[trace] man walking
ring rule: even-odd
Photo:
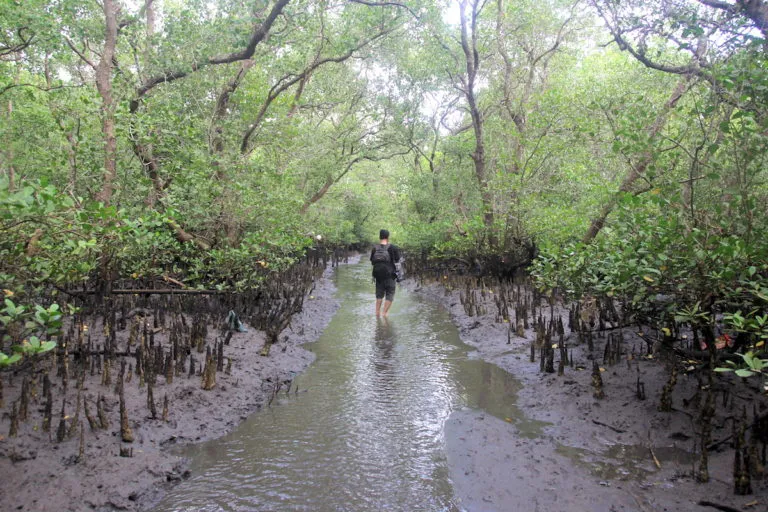
[[[391,306],[394,297],[396,286],[396,269],[395,265],[400,259],[400,249],[389,243],[389,231],[383,228],[380,232],[380,242],[372,249],[370,260],[373,266],[373,275],[376,285],[376,317],[382,316],[386,317]],[[382,312],[382,301],[384,301],[384,306]]]

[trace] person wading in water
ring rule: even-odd
[[[389,243],[389,232],[385,229],[381,229],[379,234],[380,242],[372,249],[370,259],[373,266],[372,274],[376,284],[376,316],[378,317],[382,315],[386,317],[393,301],[396,288],[396,268],[395,264],[400,261],[400,249]],[[382,301],[384,301],[384,306],[382,312]]]

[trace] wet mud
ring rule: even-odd
[[[190,476],[188,461],[173,452],[178,446],[218,438],[231,431],[251,414],[267,404],[277,386],[285,386],[313,361],[314,355],[303,348],[303,344],[317,339],[338,307],[331,278],[334,269],[328,268],[304,301],[303,309],[280,334],[267,357],[260,355],[266,340],[266,333],[247,326],[248,331],[235,333],[224,350],[224,356],[233,360],[230,370],[217,372],[215,386],[210,390],[202,389],[198,355],[198,367],[194,376],[177,375],[170,384],[160,375],[154,389],[156,417],[148,410],[147,389],[136,385],[137,375],[132,384],[123,386],[128,421],[134,440],[130,443],[121,443],[120,400],[114,389],[119,368],[112,368],[112,386],[103,385],[102,374],[85,378],[82,394],[89,402],[90,414],[96,416],[96,396],[104,396],[103,411],[109,426],[105,429],[91,430],[82,409],[74,433],[58,443],[56,437],[61,401],[55,404],[51,432],[42,430],[45,402],[41,396],[31,401],[28,421],[20,423],[17,437],[9,438],[10,405],[21,394],[22,378],[3,375],[5,404],[0,421],[0,478],[3,488],[0,510],[37,512],[139,510],[148,510],[171,488]],[[77,386],[71,381],[66,396],[66,416],[64,421],[69,431],[76,410]],[[212,344],[221,334],[215,326],[208,326],[207,342]],[[161,413],[166,395],[168,399],[167,422]],[[55,393],[62,393],[60,380],[52,379]],[[158,332],[156,338],[167,345],[167,333]],[[91,330],[100,333],[101,325],[92,325]]]
[[[514,384],[505,388],[515,407],[496,410],[475,402],[453,409],[443,422],[442,434],[450,510],[479,511],[707,511],[698,503],[706,501],[745,511],[767,509],[768,491],[765,480],[753,479],[753,495],[733,495],[733,450],[726,441],[711,451],[709,459],[710,483],[698,484],[691,475],[695,454],[695,410],[688,406],[700,382],[681,373],[672,398],[672,412],[659,412],[659,399],[670,372],[657,358],[639,357],[604,366],[601,375],[605,399],[593,398],[591,364],[594,357],[584,346],[574,346],[563,376],[540,372],[539,360],[530,363],[529,348],[536,334],[529,328],[520,336],[511,336],[509,327],[493,315],[493,299],[488,296],[476,315],[468,316],[458,291],[447,292],[442,285],[406,282],[406,287],[413,292],[445,306],[464,343],[457,357],[485,360],[512,374]],[[301,344],[318,340],[339,306],[329,270],[317,281],[300,314],[296,315],[266,357],[260,355],[267,336],[254,329],[233,336],[226,354],[235,360],[230,374],[219,372],[214,390],[201,390],[200,377],[181,376],[167,389],[161,378],[154,392],[159,409],[166,394],[170,402],[167,421],[149,415],[145,392],[131,385],[124,388],[124,400],[134,438],[129,457],[121,457],[120,399],[113,389],[102,385],[99,376],[86,380],[84,389],[95,411],[93,397],[101,393],[109,428],[91,432],[81,413],[85,436],[76,432],[57,444],[58,406],[54,407],[54,422],[50,434],[40,429],[45,407],[43,399],[32,400],[29,420],[20,424],[18,437],[8,438],[10,410],[4,406],[0,423],[0,477],[4,483],[0,510],[61,511],[100,510],[151,510],[166,495],[192,476],[183,446],[221,438],[267,404],[313,362],[315,355]],[[733,411],[721,406],[713,421],[713,443],[730,436]],[[6,405],[17,399],[23,385],[18,378],[3,384]],[[77,403],[74,385],[67,398],[68,425]],[[638,400],[636,382],[639,375],[645,385],[646,400]],[[643,344],[629,329],[625,333],[625,345]],[[338,510],[329,502],[316,510]]]
[[[546,423],[538,437],[525,437],[514,423],[472,410],[454,412],[446,424],[447,451],[457,499],[466,511],[550,510],[573,511],[697,511],[716,510],[698,504],[703,501],[747,511],[768,509],[768,479],[752,478],[753,495],[734,496],[733,474],[734,452],[728,442],[709,452],[709,483],[695,482],[692,464],[699,459],[695,448],[696,414],[691,404],[700,382],[681,373],[674,391],[672,412],[658,411],[662,389],[669,378],[669,368],[656,357],[641,356],[645,344],[630,328],[624,331],[625,355],[612,365],[602,365],[602,340],[594,352],[574,343],[569,356],[574,366],[566,365],[563,376],[540,371],[539,353],[530,362],[530,346],[536,335],[532,328],[524,330],[524,338],[510,332],[510,326],[497,318],[492,293],[479,303],[479,314],[468,315],[459,290],[448,291],[442,284],[409,282],[411,289],[446,306],[460,332],[462,341],[474,348],[469,356],[482,358],[510,372],[523,384],[517,395],[517,407],[530,419]],[[742,408],[738,405],[733,409],[719,406],[713,422],[713,443],[731,436],[731,417]],[[592,360],[599,360],[605,398],[595,399],[592,385]],[[637,376],[644,382],[646,400],[637,399]],[[633,346],[637,355],[626,363]],[[556,311],[567,319],[568,311]]]

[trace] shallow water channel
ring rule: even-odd
[[[450,481],[445,452],[444,424],[451,412],[462,407],[476,409],[514,423],[523,435],[537,436],[540,423],[526,420],[514,405],[519,384],[509,373],[480,360],[466,357],[470,348],[461,341],[445,309],[399,287],[388,321],[375,319],[369,264],[340,266],[335,277],[341,306],[319,340],[305,347],[316,353],[316,361],[293,382],[301,392],[281,393],[271,406],[251,416],[232,433],[218,440],[189,447],[184,455],[192,458],[192,477],[173,489],[155,510],[160,511],[282,511],[286,510],[329,511],[448,511],[459,510]]]

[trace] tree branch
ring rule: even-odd
[[[352,168],[356,164],[363,161],[380,161],[385,160],[410,153],[410,149],[404,151],[396,152],[387,155],[369,156],[359,156],[350,161],[339,175],[334,178],[333,175],[329,175],[320,189],[310,198],[303,204],[300,210],[300,215],[304,215],[312,204],[314,204],[324,197],[327,192],[332,186],[340,181]]]
[[[259,127],[265,116],[272,102],[281,94],[295,84],[298,83],[321,66],[328,63],[340,63],[345,61],[351,57],[358,51],[378,39],[390,33],[394,30],[390,28],[382,31],[368,39],[364,40],[353,48],[341,55],[333,57],[328,57],[321,59],[317,59],[308,66],[300,73],[296,75],[290,74],[285,75],[274,84],[270,90],[264,103],[258,113],[255,120],[244,133],[241,143],[240,149],[242,154],[247,154],[249,150],[249,143],[252,136]]]
[[[736,4],[732,4],[716,0],[698,0],[701,4],[718,9],[725,10],[733,12],[737,8]]]
[[[598,216],[592,220],[589,228],[581,241],[586,244],[590,243],[604,227],[607,218],[623,194],[630,192],[634,183],[643,176],[646,170],[653,160],[652,144],[658,137],[667,122],[669,115],[686,91],[693,75],[686,75],[680,79],[663,108],[658,114],[652,125],[647,130],[649,147],[642,153],[634,165],[630,164],[631,168],[622,182],[618,190],[603,207]]]
[[[79,58],[93,69],[96,70],[96,65],[83,54],[74,44],[68,36],[64,35],[64,38],[68,46],[77,54]]]
[[[736,0],[734,4],[718,0],[698,0],[698,2],[706,6],[723,11],[733,15],[742,15],[751,20],[762,33],[764,38],[768,38],[768,4],[763,0]]]
[[[0,96],[2,95],[11,89],[18,87],[31,87],[39,90],[45,92],[61,89],[68,88],[78,88],[83,86],[81,85],[61,85],[48,87],[44,87],[33,84],[24,83],[20,84],[11,84],[4,87],[0,90]]]
[[[258,44],[264,40],[275,21],[290,0],[277,0],[275,4],[265,20],[255,28],[245,48],[240,51],[221,56],[210,57],[201,63],[193,63],[190,70],[186,71],[182,70],[173,71],[154,76],[145,81],[137,90],[137,99],[139,99],[159,84],[168,83],[185,77],[191,73],[209,65],[226,64],[248,59],[252,57]],[[133,100],[130,110],[135,111],[138,107],[138,100]]]
[[[27,48],[33,41],[35,37],[35,33],[33,31],[29,36],[25,38],[24,33],[31,30],[26,26],[17,28],[16,33],[21,42],[17,44],[5,44],[0,47],[0,58],[10,54],[19,52]]]
[[[351,3],[355,3],[372,7],[396,7],[401,8],[407,10],[416,20],[420,19],[417,13],[408,6],[403,3],[391,1],[380,1],[380,2],[365,0],[347,0]]]

